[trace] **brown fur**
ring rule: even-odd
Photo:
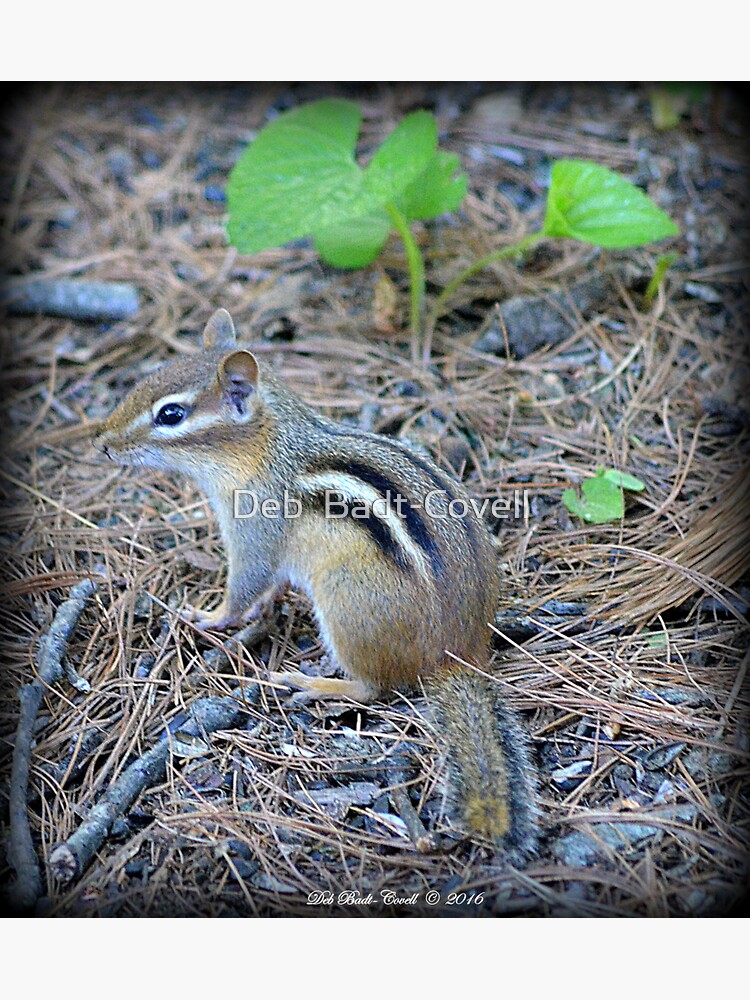
[[[533,777],[523,737],[489,681],[446,661],[446,650],[473,664],[485,664],[498,587],[495,554],[486,528],[470,506],[464,518],[447,517],[449,501],[469,499],[462,486],[401,442],[336,425],[308,407],[246,351],[237,351],[229,315],[220,309],[206,327],[204,354],[166,366],[141,382],[107,420],[96,443],[111,457],[129,464],[144,463],[190,475],[206,493],[219,521],[228,558],[228,593],[215,613],[193,612],[194,618],[206,628],[229,628],[287,579],[310,595],[325,645],[354,684],[285,676],[321,696],[345,693],[361,697],[414,687],[423,678],[433,692],[465,823],[475,832],[521,853],[534,847]],[[372,498],[396,494],[409,500],[399,518],[389,506],[386,519],[323,518],[317,497],[323,486]],[[285,490],[302,502],[302,515],[295,519],[233,518],[233,490],[246,489],[282,501]],[[177,427],[157,427],[151,417],[155,404],[178,394],[189,395],[188,414]]]

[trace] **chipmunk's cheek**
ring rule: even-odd
[[[151,468],[165,470],[173,469],[174,463],[166,460],[163,454],[157,449],[151,449],[147,447],[136,447],[138,448],[128,449],[118,456],[118,461],[127,465]]]
[[[127,466],[141,464],[137,451],[126,448],[116,448],[111,445],[102,444],[97,446],[108,459],[118,464]]]

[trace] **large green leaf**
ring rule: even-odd
[[[455,155],[436,151],[437,129],[433,116],[426,111],[417,111],[407,116],[391,134],[376,153],[366,171],[364,181],[366,190],[384,206],[389,203],[395,204],[407,219],[428,218],[456,208],[466,191],[466,178],[462,175],[457,184],[454,176],[461,163]],[[393,225],[390,216],[384,207],[379,211],[315,231],[313,235],[317,250],[327,263],[344,268],[355,268],[365,266],[377,258]]]
[[[415,111],[405,117],[377,151],[365,171],[364,182],[366,190],[382,205],[392,201],[416,178],[420,176],[434,157],[437,141],[437,127],[433,116],[428,111]]]
[[[310,235],[314,228],[335,225],[351,215],[365,214],[372,205],[372,199],[364,189],[362,169],[355,163],[354,152],[360,121],[359,109],[353,101],[330,99],[304,105],[280,116],[263,129],[249,146],[232,171],[227,188],[229,215],[228,231],[231,242],[243,252],[252,253]]]
[[[559,160],[553,166],[543,234],[552,237],[566,237],[608,248],[620,248],[638,246],[678,234],[679,229],[670,217],[665,213],[642,191],[624,178],[607,168],[587,161],[573,160]]]
[[[327,263],[336,267],[353,269],[365,266],[377,258],[390,233],[392,222],[387,213],[363,216],[315,231],[313,235],[314,244],[321,258]]]
[[[417,111],[407,115],[379,148],[364,171],[354,158],[361,117],[356,103],[337,98],[310,103],[280,115],[260,132],[234,167],[227,187],[229,240],[242,252],[252,253],[311,235],[323,259],[338,267],[360,267],[376,258],[393,225],[385,206],[395,203],[408,219],[427,218],[456,208],[465,194],[466,180],[456,156],[436,151],[437,129],[434,118],[428,111]]]
[[[460,171],[460,160],[456,154],[438,150],[431,159],[425,170],[413,181],[409,184],[398,201],[398,205],[409,220],[419,220],[431,218],[455,210],[460,204],[466,194],[467,184],[467,175]]]

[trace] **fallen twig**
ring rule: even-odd
[[[567,631],[572,634],[591,627],[591,620],[586,618],[588,609],[586,604],[579,602],[566,602],[550,600],[537,611],[511,607],[499,609],[495,615],[495,624],[502,634],[518,641],[524,641],[542,633],[548,625],[565,625],[569,621],[579,617],[579,621]]]
[[[412,842],[420,853],[428,853],[437,849],[438,843],[438,838],[435,833],[426,829],[414,807],[405,788],[401,783],[391,788],[389,792],[392,803],[397,813],[403,821]]]
[[[205,737],[216,730],[235,727],[246,711],[245,705],[256,703],[259,695],[258,684],[237,689],[235,696],[207,697],[199,700],[191,706],[189,719],[182,716],[172,721],[156,745],[132,763],[110,787],[97,805],[92,808],[84,821],[67,841],[55,847],[49,858],[49,870],[60,881],[69,881],[81,874],[108,835],[116,818],[125,812],[143,790],[159,782],[166,774],[168,759],[173,755],[190,756],[195,754],[195,741]]]
[[[61,604],[48,631],[41,637],[37,661],[38,675],[33,682],[22,687],[19,692],[20,711],[14,747],[10,791],[9,817],[10,829],[8,856],[17,876],[8,889],[8,897],[13,909],[23,912],[31,909],[41,894],[41,877],[38,859],[35,852],[28,819],[27,802],[31,749],[36,719],[45,691],[64,676],[70,676],[71,670],[63,666],[63,660],[70,637],[83,610],[87,598],[91,597],[96,588],[95,582],[87,578],[71,588],[70,598]]]
[[[137,287],[129,283],[59,279],[43,279],[37,280],[7,279],[0,290],[0,302],[6,305],[10,314],[31,315],[40,313],[82,320],[118,320],[132,318],[141,307]]]

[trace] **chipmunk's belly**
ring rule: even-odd
[[[377,570],[357,563],[352,566],[341,560],[337,566],[331,563],[314,567],[311,572],[289,573],[292,586],[306,593],[312,602],[322,641],[334,661],[350,676],[364,681],[381,691],[416,687],[419,679],[439,670],[446,661],[446,649],[462,657],[475,658],[486,649],[487,639],[474,623],[460,620],[455,608],[446,606],[430,582],[420,579],[416,582],[403,576],[379,578]]]

